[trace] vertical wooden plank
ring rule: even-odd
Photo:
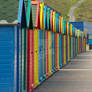
[[[52,73],[51,69],[52,70],[51,68],[52,66],[51,60],[52,62],[52,60],[51,56],[52,58],[51,53],[51,32],[49,30],[48,35],[48,57],[49,69],[49,75],[53,74]]]
[[[61,35],[61,16],[59,16],[59,32]]]
[[[63,35],[63,65],[66,65],[66,55],[65,44],[65,35]]]
[[[55,11],[53,11],[53,32],[55,32]]]
[[[44,28],[46,31],[47,27],[47,6],[45,4],[44,9]]]
[[[49,75],[49,71],[48,66],[49,68],[48,63],[48,31],[46,31],[46,74],[47,78]]]
[[[61,17],[61,34],[63,34],[63,17]]]
[[[23,30],[22,28],[22,30],[21,34],[22,32],[21,37],[21,42],[22,40],[21,44],[22,42],[21,47],[22,47],[21,52],[22,55],[21,62],[22,60],[21,65],[21,72],[22,80],[21,83],[22,81],[21,86],[21,90],[24,92],[26,91],[26,83],[27,77],[26,79],[27,75],[27,50],[26,45],[27,47],[27,41],[26,36],[27,38],[27,32],[25,27]]]
[[[73,52],[72,47],[72,43],[73,45],[72,40],[72,35],[71,37],[71,59],[73,57],[73,53],[72,52]]]
[[[46,79],[46,33],[47,32],[43,31],[43,78]]]
[[[33,91],[32,90],[34,87],[34,31],[32,30],[27,30],[27,92]]]
[[[56,64],[55,66],[56,62],[56,59],[55,54],[56,56],[55,47],[55,38],[56,40],[55,36],[55,32],[53,32],[53,54],[54,60],[53,58],[54,62],[53,60],[54,66],[54,73],[56,69]]]
[[[62,40],[62,36],[63,35],[59,34],[59,67],[61,68],[63,65],[63,59],[62,61],[63,57],[63,54],[62,51],[63,53],[62,48],[63,48],[62,45],[63,44]]]
[[[57,69],[61,68],[59,66],[59,33],[57,33]]]
[[[47,30],[50,30],[50,8],[47,8]]]
[[[69,49],[69,56],[71,60],[71,36],[69,36],[69,47],[70,51]]]
[[[70,45],[69,40],[69,34],[67,37],[67,57],[68,63],[70,61],[69,56],[69,43]]]
[[[44,30],[44,3],[41,4],[40,2],[40,29],[43,30]]]
[[[51,32],[51,58],[52,68],[51,72],[52,71],[53,74],[54,70],[54,34],[55,33]]]
[[[58,69],[57,64],[57,33],[55,33],[55,63],[56,71]]]
[[[42,44],[43,40],[42,42],[43,38],[42,40],[43,36],[42,38],[43,34],[43,31],[39,30],[38,31],[38,48],[39,48],[38,52],[38,56],[39,60],[38,58],[39,68],[39,82],[41,83],[43,80],[43,50],[42,52],[43,48],[43,42]]]
[[[68,47],[67,40],[67,35],[65,35],[65,52],[66,64],[68,63],[67,56],[67,45]]]
[[[35,86],[39,85],[39,69],[38,56],[38,49],[39,51],[38,46],[38,38],[39,40],[38,30],[36,28],[34,31],[34,40],[35,38],[34,43],[34,86],[37,87]]]
[[[55,30],[56,28],[55,32],[59,33],[59,14],[57,12],[55,15]]]
[[[52,32],[53,30],[53,10],[50,10],[50,24],[51,28],[50,26]]]

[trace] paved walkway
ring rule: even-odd
[[[47,80],[41,85],[32,92],[92,92],[92,51],[88,51],[87,53],[83,53],[71,60],[71,62],[66,66],[62,69],[56,73],[50,78]]]
[[[68,15],[69,16],[69,20],[70,22],[74,22],[75,21],[75,17],[74,12],[77,7],[84,1],[82,0],[81,0],[71,8]]]

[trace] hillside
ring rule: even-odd
[[[84,1],[79,7],[75,9],[75,13],[76,21],[84,21],[92,23],[92,0],[84,0]]]
[[[53,8],[54,8],[59,12],[60,12],[62,16],[64,16],[65,19],[68,19],[68,16],[67,16],[71,7],[75,5],[79,0],[46,0],[46,4],[52,7]]]
[[[16,20],[17,19],[18,11],[19,1],[17,0],[0,0],[0,20],[6,20],[10,23]]]

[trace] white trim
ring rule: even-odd
[[[15,85],[14,92],[16,92],[16,88],[17,82],[16,84],[17,78],[16,79],[17,73],[17,29],[15,25],[15,31],[14,29],[15,33],[15,65],[14,68],[15,68],[14,72],[15,70],[14,75],[15,75],[14,77],[15,81],[14,79],[15,82]]]
[[[65,72],[70,71],[92,71],[92,69],[59,69],[59,71],[67,71]]]

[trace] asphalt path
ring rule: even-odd
[[[57,72],[51,77],[43,83],[37,88],[32,92],[92,92],[92,51],[88,51],[88,52],[80,54],[72,59],[71,58],[71,62],[67,65],[61,69]]]

